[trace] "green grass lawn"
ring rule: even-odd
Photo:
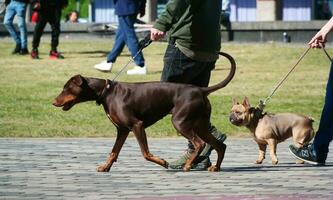
[[[96,106],[95,102],[84,103],[77,105],[67,112],[55,107],[51,103],[61,90],[65,82],[73,75],[80,74],[86,76],[111,79],[129,60],[129,55],[126,50],[118,59],[112,73],[102,73],[93,69],[93,65],[102,61],[112,46],[113,39],[90,39],[74,40],[62,38],[59,48],[67,59],[61,60],[48,60],[49,39],[42,40],[40,51],[41,60],[33,60],[28,56],[16,56],[10,55],[14,44],[9,40],[0,39],[0,137],[94,137],[115,136],[115,128],[108,120],[101,106]],[[264,99],[270,93],[273,88],[289,70],[306,49],[306,45],[294,44],[266,43],[228,43],[223,45],[222,50],[231,54],[237,62],[237,71],[235,77],[227,87],[214,93],[209,96],[212,106],[212,114],[211,121],[216,127],[229,135],[236,135],[249,136],[248,130],[231,125],[228,120],[228,116],[231,105],[232,97],[242,100],[244,96],[248,96],[253,105],[257,105],[259,99]],[[266,107],[267,112],[291,112],[300,113],[311,116],[316,119],[315,128],[317,128],[324,97],[325,87],[330,63],[321,50],[311,50],[305,58],[273,97]],[[163,64],[163,54],[167,44],[155,42],[144,51],[146,63],[149,68],[149,74],[145,76],[127,76],[125,72],[119,77],[118,81],[134,82],[159,80]],[[178,135],[170,122],[170,115],[146,130],[150,137],[169,137]],[[216,69],[212,73],[211,85],[225,78],[230,66],[225,59],[219,59]],[[327,50],[333,55],[332,50]]]

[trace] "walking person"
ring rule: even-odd
[[[326,88],[326,93],[324,105],[322,112],[318,130],[315,136],[313,143],[307,146],[299,148],[293,145],[289,147],[292,154],[296,157],[302,160],[311,164],[318,165],[325,165],[325,164],[329,150],[329,145],[332,140],[333,136],[333,63],[332,61],[329,76]],[[328,33],[332,31],[333,27],[333,16],[321,29],[310,41],[308,44],[313,48],[324,48],[327,38]]]
[[[143,75],[147,73],[147,68],[145,65],[145,61],[142,52],[136,55],[139,50],[139,46],[138,39],[135,32],[134,27],[134,23],[136,22],[138,14],[142,17],[145,15],[145,10],[146,0],[113,0],[115,7],[115,12],[118,17],[118,23],[119,23],[115,38],[115,42],[111,51],[107,56],[106,60],[94,66],[95,69],[105,72],[111,72],[113,64],[121,53],[125,45],[127,46],[133,58],[136,65],[134,68],[127,71],[127,75]]]
[[[233,41],[233,34],[232,27],[230,19],[231,9],[230,4],[230,0],[222,0],[222,6],[221,21],[220,23],[225,27],[228,35],[227,40],[228,41]]]
[[[65,57],[58,52],[57,48],[59,44],[59,36],[61,31],[60,29],[61,13],[62,9],[68,5],[68,0],[35,0],[34,7],[35,10],[38,10],[38,17],[33,36],[31,56],[34,59],[39,59],[39,54],[38,49],[40,42],[41,37],[44,31],[46,24],[49,23],[51,27],[51,49],[49,55],[51,59],[62,59]]]
[[[6,13],[4,19],[4,24],[9,33],[14,40],[16,44],[15,48],[12,52],[12,54],[17,54],[24,55],[29,54],[27,46],[27,33],[26,20],[25,22],[26,16],[26,11],[27,5],[29,2],[29,0],[6,0],[5,3],[7,5],[6,9]],[[13,22],[15,16],[17,17],[18,23],[19,32],[20,33],[16,32]]]
[[[221,44],[220,22],[221,8],[221,1],[212,1],[208,0],[198,1],[170,0],[166,6],[166,10],[162,14],[156,22],[151,30],[151,39],[154,41],[162,39],[168,31],[169,43],[164,56],[164,66],[161,77],[161,81],[173,82],[191,84],[201,87],[207,87],[210,80],[211,72],[215,67],[215,63],[218,58],[218,54]],[[193,168],[198,169],[207,169],[211,164],[209,156],[213,148],[207,144],[194,164]],[[169,167],[175,169],[181,169],[194,150],[194,145],[188,142],[188,147],[184,154],[176,161],[169,163]],[[210,131],[220,142],[224,142],[226,135],[217,130],[214,126],[210,125]]]

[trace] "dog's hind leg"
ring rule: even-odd
[[[114,162],[116,162],[120,151],[129,133],[129,130],[127,129],[122,129],[118,128],[117,131],[117,135],[116,140],[111,153],[109,155],[107,160],[105,164],[98,166],[97,171],[100,172],[108,172],[112,166]]]
[[[313,138],[315,134],[313,129],[311,125],[309,128],[305,128],[303,127],[299,129],[295,129],[293,132],[293,141],[295,146],[299,148],[305,146],[310,143],[310,142]],[[297,159],[296,162],[296,164],[304,164],[305,162],[301,160]]]
[[[313,128],[311,127],[307,128],[301,127],[303,128],[293,130],[293,141],[296,146],[297,147],[299,148],[305,146],[310,143],[310,142],[313,138],[315,134]]]
[[[183,168],[184,171],[189,171],[191,168],[195,159],[199,156],[203,149],[204,149],[205,145],[204,141],[199,138],[197,134],[193,133],[188,134],[184,133],[182,133],[186,138],[189,135],[193,136],[189,138],[188,138],[192,144],[193,144],[195,149],[192,153],[190,157],[186,162]],[[194,132],[192,129],[191,132]]]
[[[182,121],[182,117],[178,117],[177,114],[179,114],[179,113],[172,115],[172,122],[176,130],[186,138],[192,143],[194,147],[194,151],[193,151],[188,159],[185,163],[183,167],[184,172],[185,171],[189,171],[191,168],[195,159],[199,156],[202,150],[204,149],[205,145],[204,141],[199,137],[198,136],[197,130],[195,126],[196,126],[196,123],[192,121],[188,120],[189,121],[183,120]]]
[[[222,162],[224,158],[225,151],[227,146],[223,143],[221,143],[210,133],[209,133],[208,129],[205,128],[200,131],[200,135],[199,135],[203,141],[209,144],[216,150],[218,158],[216,164],[208,168],[208,172],[209,171],[213,172],[220,171],[220,167]]]
[[[142,153],[144,158],[149,161],[153,162],[164,167],[164,168],[168,168],[168,163],[164,160],[158,157],[152,155],[149,151],[149,150],[146,133],[142,121],[137,121],[133,126],[133,131],[138,142]]]

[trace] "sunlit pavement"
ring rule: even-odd
[[[96,166],[104,162],[114,143],[114,138],[54,139],[9,139],[0,139],[0,199],[147,199],[151,200],[160,199],[168,200],[175,199],[215,199],[226,199],[230,200],[249,199],[273,199],[284,200],[303,199],[308,200],[317,199],[333,199],[333,148],[329,156],[327,165],[322,167],[314,167],[310,165],[295,164],[295,160],[288,150],[289,140],[278,145],[277,153],[280,163],[276,166],[272,166],[268,151],[263,165],[253,164],[257,157],[258,152],[256,143],[250,138],[230,138],[226,139],[227,150],[220,172],[195,171],[186,172],[174,170],[168,170],[147,161],[142,156],[139,147],[135,139],[131,138],[127,140],[116,163],[108,173],[96,173]],[[148,138],[151,153],[169,161],[178,158],[186,147],[187,140],[180,138],[172,138],[154,139]],[[213,164],[216,160],[215,151],[211,157]]]

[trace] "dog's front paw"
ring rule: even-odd
[[[262,164],[263,160],[257,160],[256,159],[255,164]]]
[[[296,164],[304,164],[305,162],[301,160],[296,160]]]
[[[163,159],[164,162],[163,167],[167,169],[169,168],[169,163]]]
[[[213,165],[209,167],[208,170],[210,172],[216,172],[220,171],[220,168],[219,168],[214,165]]]
[[[190,171],[191,167],[190,165],[184,165],[183,170],[185,172]]]
[[[272,160],[272,165],[277,165],[278,164],[278,160]]]
[[[99,165],[97,168],[97,172],[109,172],[110,168],[109,168],[104,165]]]

